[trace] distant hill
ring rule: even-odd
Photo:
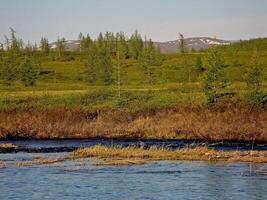
[[[222,45],[229,45],[236,42],[232,41],[228,41],[214,38],[204,37],[195,37],[193,38],[187,38],[185,39],[185,43],[188,49],[196,49],[194,50],[206,49],[212,46],[217,45],[217,46]],[[160,48],[162,53],[176,53],[178,50],[179,44],[179,40],[173,40],[175,41],[161,42],[154,42],[155,46],[159,47]],[[71,51],[78,49],[80,43],[79,40],[67,40],[66,43],[66,50]],[[56,46],[55,42],[50,44],[51,49],[55,49],[57,47]]]
[[[196,50],[207,49],[212,46],[217,45],[215,46],[224,45],[229,45],[235,42],[233,41],[229,41],[218,39],[206,37],[196,37],[192,38],[187,38],[186,37],[185,42],[187,49],[192,50],[192,49]],[[178,51],[179,45],[179,40],[173,40],[175,41],[161,42],[154,42],[155,46],[159,46],[161,50],[162,53],[175,53]]]

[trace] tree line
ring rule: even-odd
[[[2,80],[4,85],[11,86],[15,81],[20,80],[26,86],[34,86],[38,78],[40,71],[41,64],[38,56],[32,52],[37,51],[37,47],[29,44],[23,46],[23,41],[15,36],[16,32],[11,27],[10,32],[10,38],[5,37],[6,40],[5,45],[1,45],[0,52],[0,77]]]

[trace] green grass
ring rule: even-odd
[[[164,59],[162,65],[157,67],[155,71],[156,83],[152,86],[148,85],[144,74],[144,70],[137,60],[127,59],[122,69],[122,99],[118,102],[116,91],[116,86],[115,82],[112,86],[104,86],[101,77],[101,70],[97,71],[98,76],[95,86],[89,86],[86,65],[86,58],[69,52],[64,61],[55,61],[49,56],[42,56],[42,73],[35,87],[24,87],[19,81],[11,86],[6,86],[0,83],[0,109],[18,109],[62,107],[88,109],[111,109],[116,108],[125,109],[131,111],[137,111],[141,109],[149,109],[170,107],[179,103],[187,104],[189,103],[198,104],[202,104],[205,99],[201,87],[201,82],[204,72],[197,72],[194,68],[194,64],[197,56],[201,56],[205,67],[207,65],[206,58],[207,52],[201,53],[192,53],[186,55],[190,67],[191,65],[191,84],[187,83],[188,80],[187,71],[183,65],[182,58],[179,54],[164,55]],[[254,46],[259,46],[259,56],[260,62],[264,70],[264,83],[263,88],[266,93],[267,89],[267,50],[265,46],[266,39],[259,39],[243,43],[242,49],[238,43],[227,47],[222,47],[225,64],[225,70],[227,77],[232,86],[226,90],[235,92],[241,99],[246,90],[246,85],[244,81],[244,77],[251,63],[251,58],[254,51]],[[235,59],[239,65],[233,65],[233,58],[232,51],[238,48],[239,50]],[[115,60],[114,63],[114,72],[115,70]],[[113,78],[115,79],[115,73]]]
[[[123,88],[122,93],[121,100],[118,101],[116,90],[111,87],[92,87],[87,90],[76,90],[54,91],[37,91],[33,92],[29,91],[15,92],[1,92],[0,103],[0,108],[5,110],[14,109],[27,109],[36,108],[40,109],[57,108],[62,107],[71,109],[73,108],[78,109],[78,108],[87,110],[112,109],[123,109],[132,112],[138,112],[139,110],[150,109],[157,109],[170,107],[175,105],[179,102],[186,103],[189,96],[188,93],[182,92],[175,88],[169,88],[165,89],[159,88],[158,90],[148,89],[131,89]],[[191,94],[192,100],[195,104],[204,101],[203,95],[199,92],[196,92]]]

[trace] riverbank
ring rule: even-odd
[[[217,106],[210,108],[203,106],[191,106],[178,104],[169,108],[148,108],[135,112],[131,112],[121,109],[104,109],[89,111],[91,110],[61,108],[43,109],[33,108],[35,109],[26,109],[0,110],[0,139],[100,139],[145,139],[168,140],[176,139],[214,141],[243,141],[252,142],[254,141],[267,142],[267,113],[266,109],[257,109],[245,104],[236,104],[232,102],[217,105]]]

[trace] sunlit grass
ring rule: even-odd
[[[16,166],[21,167],[39,165],[50,165],[70,160],[74,161],[76,160],[91,159],[95,165],[110,165],[114,166],[131,165],[140,165],[145,164],[150,162],[169,161],[194,161],[217,162],[237,162],[260,163],[267,163],[267,153],[264,151],[220,151],[212,149],[206,147],[184,148],[173,150],[167,148],[161,147],[152,147],[148,148],[138,147],[122,147],[118,146],[114,147],[110,147],[99,145],[83,148],[74,151],[65,156],[53,158],[40,157],[36,157],[30,160],[15,162]],[[0,162],[0,166],[1,168],[1,163],[4,167],[4,163]]]
[[[204,147],[190,148],[184,148],[175,150],[171,150],[166,148],[162,148],[152,147],[147,149],[143,148],[135,147],[109,147],[99,145],[90,147],[77,150],[70,154],[70,157],[74,159],[87,158],[94,158],[103,159],[109,164],[117,165],[122,164],[137,164],[144,163],[148,161],[153,161],[172,160],[176,161],[180,160],[197,161],[211,161],[216,162],[220,161],[231,162],[246,162],[263,163],[267,163],[267,153],[258,151],[218,151]]]

